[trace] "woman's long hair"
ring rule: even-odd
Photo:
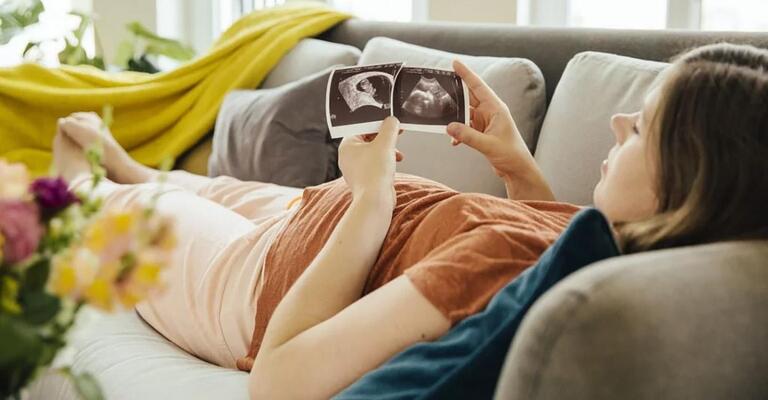
[[[664,74],[659,105],[651,124],[650,141],[656,145],[659,168],[657,178],[658,211],[655,217],[617,226],[623,249],[626,253],[726,240],[768,239],[768,51],[751,46],[721,43],[697,48],[681,55]]]

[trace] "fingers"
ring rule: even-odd
[[[447,134],[452,137],[452,145],[458,145],[459,143],[463,143],[483,153],[489,152],[493,148],[492,138],[464,124],[458,123],[450,123],[446,130]]]
[[[404,156],[402,152],[396,149],[395,151],[396,161],[399,162],[403,160],[404,158]]]
[[[382,124],[378,134],[372,142],[381,145],[387,148],[394,148],[400,131],[399,126],[399,122],[397,118],[390,116],[385,119]]]
[[[454,70],[464,81],[467,84],[470,94],[471,105],[475,106],[479,103],[487,101],[491,101],[496,102],[500,101],[496,95],[488,85],[474,72],[465,65],[465,64],[458,60],[453,60],[453,66]],[[476,103],[472,105],[472,97],[475,96]]]

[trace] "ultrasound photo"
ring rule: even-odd
[[[333,138],[352,135],[377,132],[383,120],[388,116],[392,115],[392,92],[396,75],[403,65],[399,63],[393,63],[335,69],[329,79],[326,96],[326,115],[329,128]]]
[[[426,132],[445,133],[446,126],[452,122],[468,123],[469,119],[468,91],[466,85],[453,71],[430,68],[404,67],[402,63],[383,64],[340,68],[333,71],[329,78],[326,95],[326,119],[332,138],[378,132],[382,122],[386,117],[393,115],[398,118],[402,129]]]
[[[397,77],[394,90],[393,106],[393,115],[400,120],[402,128],[419,131],[445,133],[445,127],[452,122],[468,123],[469,117],[469,108],[466,103],[468,96],[467,89],[463,82],[453,71],[429,68],[403,67]]]

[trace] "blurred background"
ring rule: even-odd
[[[61,64],[91,64],[104,69],[125,69],[151,72],[170,68],[205,51],[217,36],[242,14],[258,9],[275,6],[290,0],[0,0],[0,66],[14,65],[26,60],[53,66]],[[558,26],[627,29],[673,29],[751,31],[768,31],[768,0],[472,0],[325,0],[331,5],[365,19],[388,21],[436,21],[485,22],[531,26]]]

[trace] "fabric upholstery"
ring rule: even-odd
[[[591,204],[593,189],[600,179],[600,164],[616,141],[610,126],[611,116],[616,113],[632,113],[641,109],[646,94],[657,76],[668,64],[596,52],[585,52],[577,55],[568,63],[552,99],[542,128],[535,158],[558,200],[581,204]]]
[[[768,300],[768,241],[757,242],[727,242],[644,253],[611,259],[582,270],[555,287],[537,302],[526,317],[512,345],[501,376],[496,399],[565,399],[758,399],[768,398],[768,314],[764,311]]]
[[[325,70],[277,88],[246,91],[233,91],[226,97],[218,116],[213,139],[213,149],[209,162],[209,176],[228,175],[241,180],[267,182],[294,187],[303,187],[316,185],[338,178],[340,174],[337,164],[338,140],[331,140],[325,120],[325,95],[329,71]]]
[[[523,317],[535,300],[553,285],[575,271],[593,262],[619,255],[609,224],[600,212],[591,208],[580,211],[555,243],[543,253],[538,262],[509,283],[495,295],[485,310],[463,321],[438,340],[414,345],[391,359],[382,366],[369,373],[334,398],[340,400],[377,398],[396,399],[450,399],[491,398],[511,339],[517,330]]]
[[[463,61],[487,82],[508,106],[530,150],[534,149],[545,110],[545,85],[540,69],[529,60],[509,57],[477,57],[451,53],[414,45],[383,37],[376,37],[369,41],[363,51],[359,64],[371,64],[402,61],[407,65],[452,69],[452,61],[457,58]],[[506,195],[504,185],[480,153],[466,146],[451,147],[449,136],[443,134],[407,132],[398,141],[398,147],[407,157],[397,165],[398,171],[421,176],[438,181],[463,192],[481,192],[502,196]]]

